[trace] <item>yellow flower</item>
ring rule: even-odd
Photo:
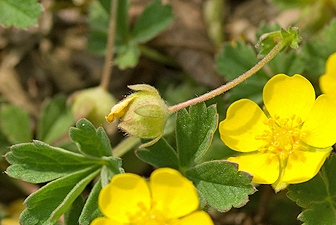
[[[336,107],[326,95],[320,95],[315,101],[315,92],[313,87],[309,81],[300,75],[295,75],[291,77],[279,73],[268,81],[263,90],[263,98],[266,110],[266,115],[257,104],[247,99],[243,99],[235,102],[228,108],[226,119],[221,122],[219,126],[219,130],[221,138],[226,145],[232,149],[244,153],[236,157],[230,157],[228,160],[239,164],[239,170],[246,171],[253,175],[253,182],[263,184],[271,184],[276,191],[286,188],[290,184],[300,183],[307,181],[315,176],[331,152],[331,147],[336,141]]]
[[[326,64],[326,69],[325,74],[321,76],[319,80],[320,84],[321,91],[326,94],[330,95],[335,101],[336,99],[336,53],[335,53],[330,56],[329,57]]]
[[[154,171],[151,175],[149,183],[138,175],[129,173],[115,175],[109,184],[101,190],[98,201],[101,212],[107,217],[96,218],[90,225],[183,225],[214,225],[209,215],[203,211],[195,211],[199,206],[199,199],[196,190],[191,181],[184,177],[176,170],[169,168],[162,168]]]

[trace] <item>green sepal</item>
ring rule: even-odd
[[[20,28],[26,28],[37,24],[37,19],[39,15],[40,15],[42,11],[42,7],[41,6],[38,2],[37,0],[1,0],[0,3],[0,23],[5,26],[14,26]]]
[[[29,114],[27,111],[14,105],[3,105],[0,109],[0,127],[2,132],[10,143],[15,144],[24,142],[28,142],[32,140],[32,130],[31,130]]]
[[[206,205],[208,205],[220,211],[227,211],[233,207],[240,207],[244,205],[248,202],[248,195],[255,193],[255,188],[251,184],[252,176],[244,172],[238,170],[237,164],[225,161],[219,161],[215,160],[215,161],[206,162],[191,168],[188,168],[185,172],[186,177],[194,182],[195,186],[202,195],[206,201]]]
[[[192,166],[205,154],[209,147],[211,143],[212,139],[214,133],[217,128],[218,120],[218,116],[215,105],[213,105],[206,107],[205,103],[200,103],[190,107],[188,112],[185,108],[177,112],[176,127],[176,136],[177,150],[179,161],[180,167],[184,168]]]
[[[64,215],[64,224],[67,225],[79,225],[79,217],[84,206],[84,201],[82,196],[80,195],[79,195],[72,204],[69,208]]]
[[[99,166],[93,166],[76,172],[61,178],[49,183],[31,195],[25,200],[25,204],[27,208],[23,212],[20,217],[20,224],[39,225],[50,225],[55,224],[61,215],[63,215],[73,202],[80,194],[85,188],[90,181],[98,174],[100,170]]]
[[[175,151],[168,143],[164,138],[161,138],[160,140],[153,145],[149,146],[144,149],[140,149],[134,152],[142,161],[159,168],[162,167],[168,167],[176,169],[179,169],[179,164],[176,152]]]
[[[107,163],[101,159],[87,158],[82,155],[70,152],[61,148],[53,147],[40,141],[35,141],[32,143],[26,143],[14,145],[11,147],[11,151],[6,154],[7,161],[11,164],[7,169],[6,173],[13,178],[21,179],[27,182],[36,183],[40,183],[50,181],[74,172],[96,165],[103,165]]]
[[[85,205],[79,218],[79,224],[84,225],[89,225],[95,218],[104,216],[99,209],[98,204],[98,197],[102,187],[101,179],[99,179],[91,191],[85,203]]]
[[[42,112],[38,121],[37,132],[37,139],[50,144],[51,143],[60,137],[66,135],[70,127],[75,124],[75,120],[71,112],[71,110],[66,104],[66,97],[63,95],[58,95],[51,100],[44,103]]]
[[[169,4],[163,5],[160,0],[153,0],[145,9],[139,17],[133,29],[131,37],[133,41],[142,43],[147,41],[151,39],[157,35],[161,31],[162,31],[168,27],[174,18],[174,16],[172,13],[172,8]]]
[[[162,116],[162,114],[160,106],[156,105],[152,105],[148,104],[148,105],[141,106],[135,109],[134,112],[139,115],[143,117],[152,118],[158,118]]]
[[[72,141],[76,142],[77,145],[81,153],[95,157],[112,156],[112,148],[110,144],[110,140],[102,127],[96,129],[91,122],[86,119],[81,119],[77,121],[76,128],[72,127],[70,130],[69,135]]]
[[[261,35],[261,36],[258,43],[257,43],[256,47],[260,48],[259,55],[257,56],[262,57],[269,53],[275,46],[281,42],[285,43],[286,44],[282,47],[289,46],[292,48],[297,49],[299,46],[300,41],[301,42],[302,38],[299,34],[299,29],[295,27],[289,27],[287,31],[283,29],[279,31],[272,32]]]
[[[333,153],[325,162],[319,173],[312,179],[306,182],[299,184],[291,184],[288,188],[288,196],[291,200],[295,201],[298,205],[305,209],[298,217],[299,220],[303,221],[305,225],[317,225],[321,224],[326,225],[331,225],[335,224],[336,218],[335,210],[336,206],[336,175],[335,177],[336,169],[336,157]]]

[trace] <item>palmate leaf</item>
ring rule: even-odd
[[[215,208],[220,211],[226,211],[233,207],[239,207],[245,204],[248,200],[248,195],[252,194],[255,190],[251,184],[251,176],[243,172],[238,172],[236,164],[231,163],[224,161],[213,161],[201,163],[202,158],[207,151],[211,143],[213,135],[217,127],[218,117],[215,105],[209,107],[205,107],[205,103],[200,103],[190,107],[189,112],[185,109],[181,110],[177,113],[176,126],[176,134],[177,152],[162,138],[157,143],[147,148],[136,151],[137,156],[144,161],[156,167],[170,167],[178,170],[194,183],[199,193],[201,204],[206,203],[206,205]]]
[[[60,216],[66,212],[71,205],[89,183],[101,172],[101,176],[106,184],[112,176],[118,173],[123,173],[121,166],[121,160],[112,156],[110,142],[105,132],[102,128],[95,129],[93,125],[86,119],[82,119],[77,122],[77,128],[70,129],[70,135],[77,144],[83,154],[79,154],[68,151],[64,149],[53,147],[40,141],[35,141],[32,143],[26,143],[13,145],[10,152],[6,154],[6,158],[10,164],[6,172],[9,176],[21,179],[30,182],[36,183],[52,181],[27,198],[26,203],[27,208],[21,215],[20,220],[22,224],[43,225],[50,225],[56,223]],[[75,215],[68,218],[72,220],[76,217],[82,218],[77,209]],[[102,186],[100,182],[94,190],[100,190]],[[99,197],[96,192],[90,199]],[[87,201],[92,205],[97,199]]]
[[[25,204],[28,209],[24,210],[20,217],[20,224],[41,225],[48,225],[55,224],[59,217],[66,212],[76,198],[77,198],[87,185],[100,171],[99,166],[94,166],[88,168],[81,171],[76,172],[64,177],[49,183],[36,192],[31,195],[26,199]]]
[[[238,171],[238,168],[236,164],[224,161],[209,161],[211,162],[206,162],[186,170],[186,177],[191,180],[192,180],[202,196],[206,200],[206,204],[220,211],[227,211],[233,207],[240,207],[246,204],[248,200],[248,195],[255,193],[255,188],[251,184],[252,176],[246,173]]]
[[[122,1],[118,1],[118,9],[116,23],[115,46],[116,57],[115,61],[120,69],[124,69],[136,66],[138,63],[141,52],[141,50],[138,44],[146,42],[155,37],[160,32],[167,28],[174,18],[171,7],[169,4],[163,5],[160,0],[156,0],[150,3],[144,10],[137,20],[133,29],[130,29],[128,18],[128,12],[130,5],[130,0],[124,0]],[[91,4],[89,22],[90,20],[90,32],[89,36],[88,49],[93,52],[100,54],[104,54],[106,50],[107,36],[108,27],[110,15],[110,10],[111,0],[99,0]]]
[[[0,0],[0,23],[6,26],[14,26],[20,28],[26,28],[33,25],[37,24],[37,17],[41,14],[42,10],[41,6],[40,5],[37,0]]]
[[[107,163],[101,159],[87,158],[82,155],[70,152],[63,149],[54,147],[39,141],[35,141],[32,143],[28,143],[18,144],[11,147],[11,151],[6,156],[7,161],[11,164],[7,169],[6,173],[13,178],[21,179],[27,182],[36,183],[41,183],[53,180],[76,171],[95,165],[103,165]]]
[[[330,158],[326,160],[325,164],[320,171],[314,178],[307,182],[301,184],[291,185],[288,188],[288,197],[299,205],[305,209],[298,217],[306,225],[331,225],[335,224],[336,218],[335,209],[336,211],[336,175],[335,177],[336,169],[336,157],[333,153]]]

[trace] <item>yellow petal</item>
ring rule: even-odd
[[[327,94],[331,94],[332,96],[336,97],[336,53],[335,53],[330,56],[329,57],[326,63],[326,70],[325,74],[321,76],[319,80],[320,84],[320,87],[322,92]]]
[[[289,118],[293,115],[300,118],[303,122],[308,115],[309,112],[314,103],[315,99],[315,92],[313,87],[307,79],[302,76],[297,74],[292,77],[290,77],[284,74],[278,74],[269,80],[264,87],[263,92],[263,98],[265,106],[269,113],[272,118],[275,118],[275,115],[277,115],[281,118]]]
[[[121,223],[126,223],[130,220],[129,216],[136,216],[140,212],[149,211],[151,206],[151,200],[150,191],[147,182],[141,177],[135,174],[127,173],[123,174],[118,174],[113,177],[109,185],[108,185],[101,190],[98,201],[100,210],[104,215],[110,219],[117,221]]]
[[[100,217],[95,219],[91,222],[91,224],[89,225],[112,225],[110,224],[117,225],[122,225],[122,224],[116,221],[111,220],[107,218]]]
[[[192,182],[183,176],[176,170],[169,168],[161,168],[156,170],[151,174],[150,181],[151,193],[152,191],[153,210],[156,211],[163,212],[166,216],[166,218],[178,218],[186,215],[194,211],[198,208],[199,204],[199,199],[195,188]]]
[[[228,108],[227,113],[226,119],[222,121],[219,125],[219,130],[222,141],[229,147],[234,150],[242,152],[247,152],[254,151],[263,146],[267,144],[265,141],[260,140],[256,140],[256,137],[262,134],[265,130],[269,130],[269,127],[264,124],[263,121],[268,120],[266,116],[257,104],[250,100],[246,99],[242,99],[235,102]]]
[[[325,151],[316,152],[298,151],[292,153],[289,157],[286,168],[285,167],[284,175],[281,180],[282,182],[290,184],[301,183],[309,180],[315,176],[319,171],[325,160],[330,154],[330,149]]]
[[[243,154],[236,157],[232,157],[228,158],[228,161],[234,162],[239,164],[238,169],[240,171],[245,171],[253,175],[252,182],[262,184],[271,184],[275,182],[278,178],[279,174],[279,162],[278,157],[273,154],[269,153],[253,153],[249,154]]]
[[[123,116],[124,115],[127,108],[133,99],[137,97],[135,95],[131,95],[129,96],[118,103],[112,107],[111,111],[109,115],[105,116],[105,119],[110,123],[114,121],[114,120]]]
[[[320,148],[325,148],[333,145],[336,141],[336,103],[325,95],[323,94],[317,98],[313,107],[301,130],[305,133],[305,137],[302,138],[303,141],[309,145]]]
[[[197,211],[181,219],[180,220],[178,224],[181,225],[212,225],[214,224],[210,216],[206,212],[202,211]]]

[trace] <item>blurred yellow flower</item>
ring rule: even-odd
[[[329,57],[326,64],[326,69],[325,74],[321,76],[319,80],[321,91],[326,94],[331,95],[329,96],[335,100],[336,100],[336,53],[335,53],[330,56]]]
[[[138,175],[130,173],[120,174],[114,176],[109,184],[101,190],[98,201],[101,212],[107,217],[96,218],[90,225],[182,225],[214,225],[209,215],[203,211],[196,211],[199,206],[199,199],[195,188],[191,181],[184,177],[176,170],[168,168],[162,168],[156,170],[152,173],[148,182]]]
[[[263,99],[266,110],[265,114],[257,104],[250,100],[244,99],[234,102],[228,109],[226,119],[221,122],[219,126],[219,130],[221,138],[226,145],[232,149],[244,153],[236,157],[230,157],[228,160],[239,164],[239,170],[250,172],[253,176],[253,182],[263,184],[271,184],[276,191],[286,188],[290,184],[305,182],[314,177],[320,169],[324,162],[331,152],[331,147],[336,141],[336,107],[326,95],[320,95],[315,101],[315,92],[313,87],[309,81],[299,74],[292,77],[282,74],[278,74],[268,81],[263,90]]]

